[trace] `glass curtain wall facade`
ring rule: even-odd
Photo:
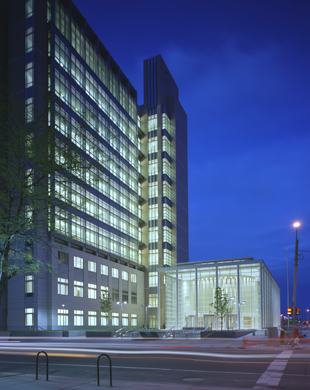
[[[266,266],[262,260],[256,261],[250,258],[244,259],[221,260],[199,264],[197,263],[168,268],[158,268],[159,278],[164,278],[164,287],[161,291],[165,305],[164,318],[158,320],[159,326],[163,323],[165,328],[200,327],[209,327],[216,329],[221,327],[220,320],[213,305],[216,288],[220,287],[227,296],[227,300],[234,299],[227,302],[229,313],[223,320],[223,329],[260,329],[270,326],[276,326],[280,324],[280,290]]]

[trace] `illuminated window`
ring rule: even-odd
[[[119,326],[119,313],[112,313],[112,326]]]
[[[96,293],[97,287],[96,285],[92,284],[88,284],[88,298],[91,299],[96,299],[97,297]]]
[[[108,266],[104,265],[101,265],[101,274],[104,275],[108,275]]]
[[[149,287],[155,287],[159,284],[157,283],[158,281],[158,273],[156,272],[149,272]]]
[[[25,35],[25,52],[27,53],[33,50],[34,46],[34,31],[33,27],[31,27],[27,29]]]
[[[25,88],[28,88],[34,85],[34,62],[29,62],[31,63],[26,64],[25,69]]]
[[[75,256],[74,257],[74,267],[76,268],[83,269],[83,262],[84,262],[83,258],[82,258]]]
[[[33,326],[34,324],[34,308],[25,308],[25,326]]]
[[[137,275],[135,274],[131,274],[131,282],[136,283],[137,283]]]
[[[74,310],[74,326],[83,326],[83,310]]]
[[[149,303],[150,307],[158,307],[158,294],[149,294]]]
[[[107,313],[101,313],[101,326],[108,326],[108,317]]]
[[[95,311],[88,311],[88,326],[97,326],[97,312]]]
[[[108,298],[109,294],[108,296],[108,287],[104,286],[101,286],[101,297],[102,299],[107,298]]]
[[[122,271],[122,280],[128,281],[128,272],[124,271]]]
[[[129,315],[127,314],[123,314],[122,317],[122,326],[128,326],[129,324]]]
[[[58,278],[58,294],[63,295],[68,295],[68,279],[60,278]]]
[[[90,261],[88,261],[88,271],[92,272],[96,272],[96,262]]]
[[[25,18],[27,18],[33,15],[34,1],[35,0],[26,0],[25,5]]]
[[[112,268],[112,277],[117,278],[119,277],[119,270],[115,268]]]
[[[83,297],[83,282],[78,281],[74,281],[74,296],[77,297]]]
[[[69,310],[67,309],[58,309],[58,326],[68,326],[69,318]]]
[[[135,314],[131,314],[131,326],[137,326],[137,315]]]
[[[25,276],[25,292],[26,294],[30,294],[34,293],[34,276],[32,275],[29,275]]]
[[[34,120],[34,98],[32,97],[27,99],[26,98],[25,105],[25,119],[28,124]]]

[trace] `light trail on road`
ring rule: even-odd
[[[104,353],[115,355],[154,355],[159,355],[180,356],[203,357],[212,357],[224,359],[236,359],[240,361],[242,359],[246,360],[249,359],[273,359],[278,357],[279,353],[273,354],[228,354],[204,352],[180,351],[154,350],[153,349],[147,350],[117,350],[101,348],[96,349],[80,348],[66,348],[43,346],[42,345],[35,347],[15,345],[10,347],[6,346],[1,346],[0,352],[6,353],[10,351],[26,352],[35,351],[37,352],[43,349],[47,352],[56,353],[66,353],[78,355],[78,352],[84,355],[87,353],[97,354],[104,350]],[[296,358],[298,356],[304,358],[310,358],[310,354],[297,354],[292,357]]]

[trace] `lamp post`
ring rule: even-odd
[[[300,223],[296,221],[293,225],[296,229],[295,248],[294,268],[294,277],[293,296],[292,309],[293,313],[292,318],[292,337],[295,337],[295,328],[296,312],[297,308],[296,303],[297,280],[297,276],[298,258],[298,247],[297,230],[300,225]]]
[[[246,302],[247,301],[243,301],[240,303],[234,302],[234,305],[238,305],[238,329],[240,329],[240,305],[244,305]]]
[[[221,300],[226,300],[227,316],[228,321],[227,322],[227,330],[229,330],[229,315],[228,306],[230,301],[234,301],[235,297],[234,296],[229,299],[222,298]]]
[[[121,305],[121,321],[120,325],[122,328],[122,321],[123,309],[123,305],[126,305],[127,303],[127,301],[123,301],[125,302],[117,302],[117,305]]]
[[[308,319],[309,309],[305,310],[307,311],[307,322],[308,324]]]
[[[63,310],[63,332],[64,330],[64,310],[65,304],[62,304]]]
[[[145,318],[146,330],[147,328],[147,309],[151,306],[149,305],[141,305],[144,309],[145,307]]]

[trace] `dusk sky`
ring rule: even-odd
[[[179,98],[188,116],[189,219],[190,261],[202,261],[227,258],[248,257],[264,260],[281,289],[281,311],[287,311],[287,270],[286,247],[289,253],[290,301],[293,291],[295,230],[292,225],[296,219],[301,223],[298,233],[300,250],[308,250],[298,267],[297,305],[304,317],[310,306],[310,296],[308,288],[310,284],[310,182],[309,178],[310,158],[310,0],[211,0],[200,1],[160,0],[153,2],[138,0],[120,0],[116,2],[101,0],[74,0],[76,5],[138,92],[138,104],[143,102],[143,60],[161,53],[179,88]]]

